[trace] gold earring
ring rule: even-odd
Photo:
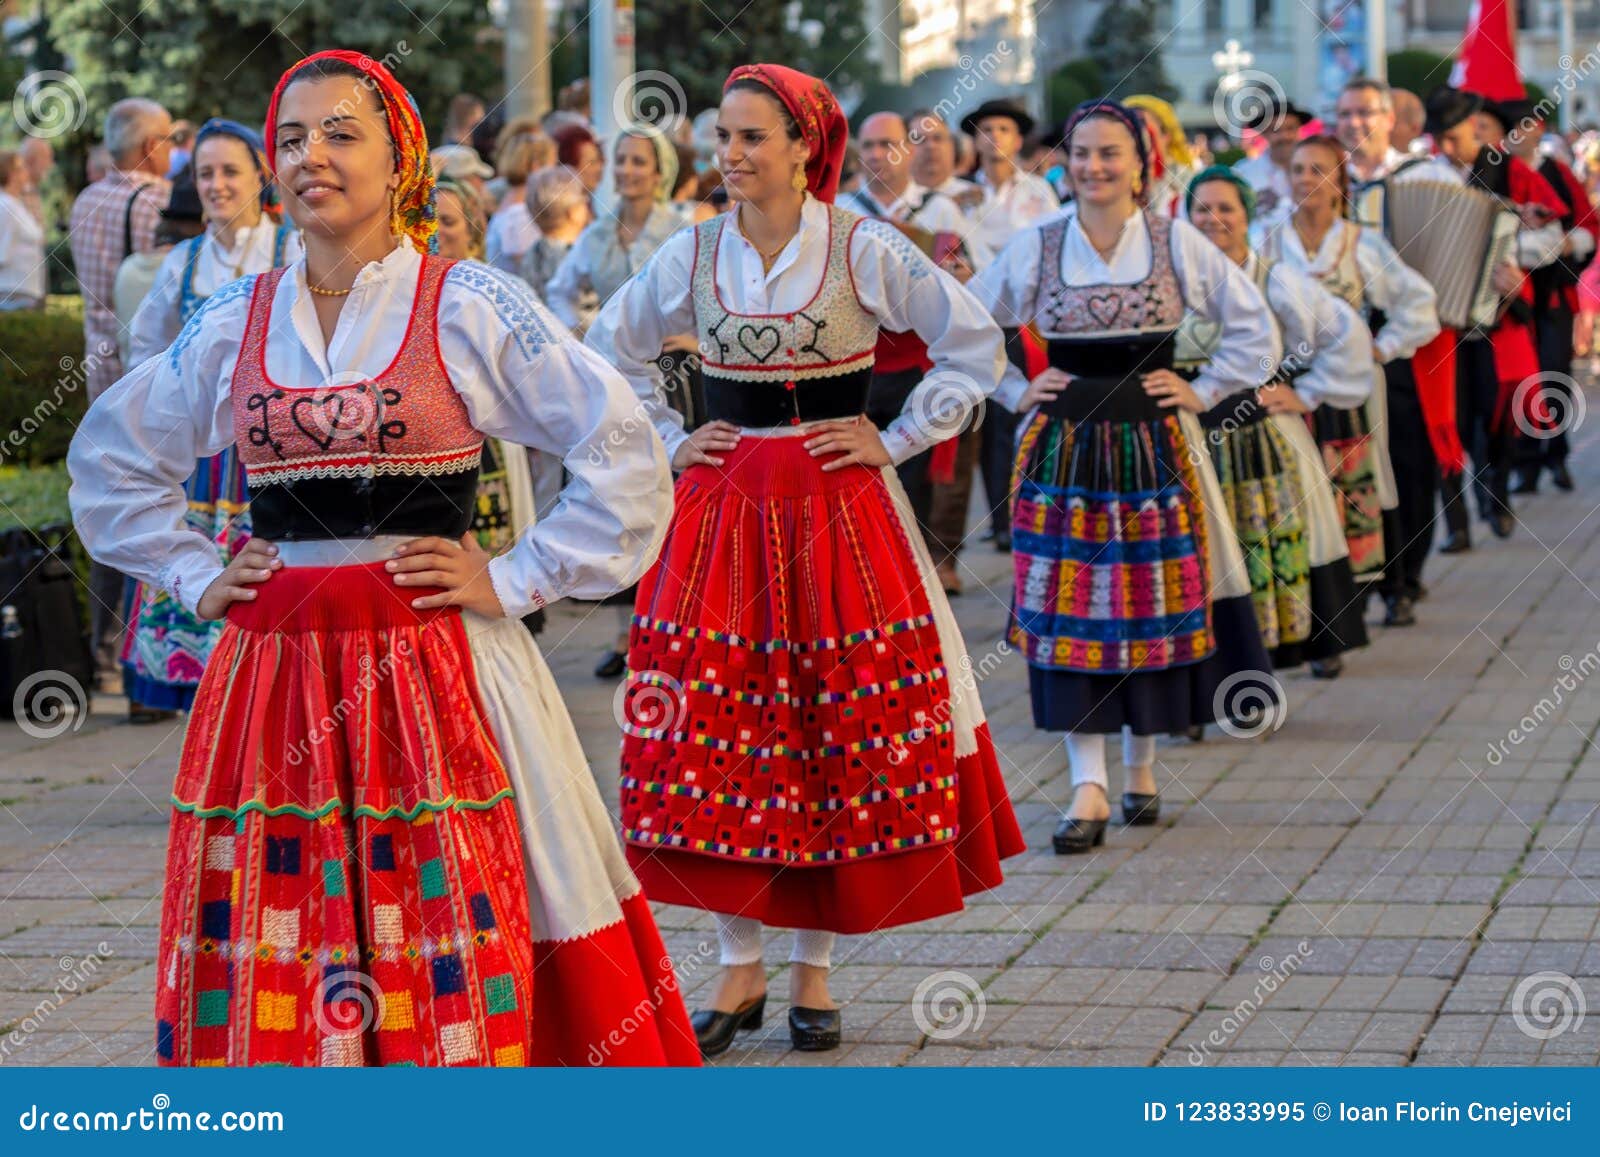
[[[1142,192],[1143,186],[1143,181],[1137,174],[1132,180],[1132,192],[1136,195]]]
[[[804,168],[797,168],[792,175],[791,180],[791,186],[796,192],[803,191],[808,187],[808,181]]]

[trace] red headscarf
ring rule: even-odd
[[[389,134],[397,154],[400,181],[394,195],[391,224],[392,231],[408,236],[422,252],[427,252],[437,228],[433,202],[434,178],[425,129],[412,96],[382,63],[362,53],[343,50],[328,50],[311,55],[289,68],[280,78],[272,94],[267,113],[265,129],[266,157],[276,176],[276,122],[280,99],[292,76],[306,64],[323,59],[338,60],[358,68],[378,92],[384,106]]]
[[[840,180],[848,137],[848,123],[835,97],[822,80],[782,65],[758,63],[738,67],[727,78],[723,91],[739,80],[754,80],[770,90],[783,104],[800,128],[802,138],[811,150],[806,168],[807,188],[819,201],[834,202]]]

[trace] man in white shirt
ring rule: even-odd
[[[975,225],[973,236],[991,252],[998,255],[1017,232],[1058,212],[1061,204],[1048,180],[1023,170],[1018,162],[1024,139],[1034,128],[1035,120],[1016,100],[1000,99],[986,101],[961,121],[963,130],[974,137],[981,165],[976,178],[984,199],[970,214]],[[1012,461],[1018,416],[991,399],[985,416],[981,459],[992,537],[998,550],[1010,551],[1009,497]],[[1017,346],[1016,334],[1008,334],[1008,349]]]
[[[911,178],[925,188],[942,193],[953,199],[964,212],[976,207],[983,199],[982,191],[976,184],[958,175],[958,140],[940,114],[931,109],[919,109],[912,112],[909,119],[909,134],[913,147],[911,165]]]
[[[940,265],[963,282],[970,278],[977,263],[964,244],[972,226],[950,197],[920,187],[912,178],[912,148],[905,120],[893,112],[878,112],[863,120],[857,137],[864,182],[858,190],[838,195],[838,206],[896,224],[926,248]],[[866,413],[883,430],[899,415],[928,364],[926,345],[913,333],[880,332]],[[932,527],[931,449],[901,463],[897,470],[947,592],[961,590],[954,557],[961,537],[953,544],[942,544]]]
[[[1377,586],[1387,606],[1385,625],[1399,627],[1415,624],[1414,603],[1424,592],[1421,576],[1424,561],[1432,543],[1435,502],[1439,483],[1438,461],[1429,435],[1425,399],[1453,395],[1453,358],[1443,359],[1441,375],[1419,384],[1413,359],[1395,359],[1383,364],[1388,412],[1388,444],[1398,500],[1396,510],[1384,512],[1385,571]],[[1388,182],[1427,180],[1462,185],[1462,176],[1446,162],[1433,156],[1420,157],[1398,151],[1391,143],[1395,125],[1394,105],[1388,84],[1372,78],[1358,77],[1346,83],[1336,103],[1337,136],[1349,151],[1348,168],[1352,216],[1359,222],[1381,229],[1385,226],[1384,197]],[[1442,344],[1455,342],[1454,332],[1446,329],[1434,341]]]
[[[1251,187],[1256,195],[1255,225],[1260,228],[1274,224],[1290,211],[1291,201],[1288,171],[1290,159],[1304,127],[1313,118],[1291,102],[1273,97],[1246,127],[1264,134],[1269,146],[1256,156],[1239,161],[1232,167]]]

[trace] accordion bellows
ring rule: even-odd
[[[1443,325],[1460,330],[1491,326],[1498,319],[1504,304],[1491,283],[1491,274],[1496,265],[1515,260],[1515,241],[1521,218],[1501,199],[1476,189],[1430,180],[1393,183],[1387,192],[1385,208],[1390,239],[1404,261],[1424,276],[1436,288],[1438,317]]]

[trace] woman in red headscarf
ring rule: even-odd
[[[265,151],[305,245],[303,259],[217,290],[166,351],[144,362],[90,409],[69,454],[77,528],[93,555],[170,592],[203,620],[227,619],[198,690],[175,783],[157,979],[157,1057],[163,1064],[463,1065],[695,1063],[694,1038],[645,900],[623,858],[556,688],[518,616],[565,595],[596,596],[636,578],[651,557],[670,504],[666,455],[654,436],[637,437],[626,383],[550,319],[521,282],[492,268],[429,254],[435,226],[427,140],[409,97],[383,66],[353,52],[308,57],[283,76],[269,106]],[[574,475],[555,511],[492,560],[469,534],[485,436],[555,453]],[[233,446],[247,471],[256,538],[225,568],[206,536],[183,527],[183,482],[196,458]]]
[[[821,80],[765,63],[739,68],[727,80],[716,129],[719,167],[736,209],[670,239],[605,306],[587,338],[632,381],[682,474],[661,559],[640,584],[623,703],[622,813],[629,858],[651,898],[717,912],[723,974],[694,1024],[705,1056],[726,1050],[737,1031],[760,1025],[765,999],[761,925],[795,928],[789,1030],[798,1049],[830,1049],[840,1042],[840,1016],[826,988],[833,934],[871,931],[958,911],[965,895],[1001,883],[1000,859],[1023,850],[962,641],[892,466],[959,432],[1006,366],[1000,333],[971,296],[895,228],[833,206],[848,129],[839,105]],[[879,327],[922,337],[933,367],[882,435],[863,414]],[[690,435],[661,399],[656,356],[668,336],[691,330],[699,337],[709,422]]]

